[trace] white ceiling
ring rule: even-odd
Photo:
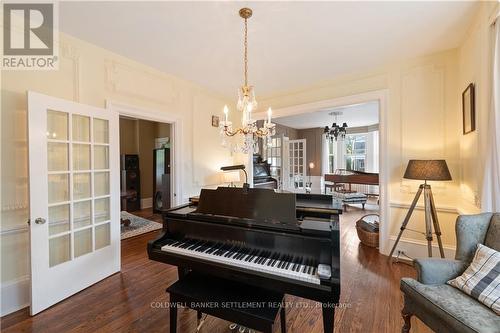
[[[334,78],[339,75],[369,69],[402,59],[414,57],[458,46],[463,37],[477,7],[477,2],[458,1],[426,2],[233,2],[137,2],[60,2],[60,27],[62,31],[171,74],[190,80],[228,96],[234,96],[242,80],[242,39],[243,23],[238,14],[239,7],[248,6],[255,11],[249,22],[249,80],[256,88],[257,97],[306,86]]]
[[[349,127],[356,127],[373,125],[379,123],[378,116],[378,101],[347,106],[331,108],[327,108],[323,110],[314,112],[278,118],[273,118],[273,122],[293,128],[298,129],[316,128],[321,127],[330,126],[335,120],[334,116],[328,114],[334,111],[342,112],[342,115],[337,116],[337,123],[341,123],[346,122]]]

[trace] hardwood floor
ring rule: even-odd
[[[168,308],[164,308],[169,296],[165,293],[165,288],[177,279],[177,272],[175,267],[148,260],[146,249],[147,241],[154,237],[155,233],[149,233],[122,241],[122,271],[84,290],[34,317],[30,317],[27,308],[1,318],[1,330],[6,333],[11,332],[168,332],[169,324]],[[390,264],[385,256],[380,255],[377,250],[363,246],[359,243],[354,226],[356,220],[367,212],[354,207],[349,207],[349,212],[341,216],[341,284],[341,302],[346,306],[336,310],[335,321],[335,332],[400,332],[402,324],[400,312],[402,305],[402,298],[399,288],[399,279],[404,276],[416,276],[413,268],[402,263]],[[287,295],[287,302],[294,302],[295,306],[287,309],[287,332],[322,332],[321,310],[315,302]],[[190,310],[180,310],[178,316],[178,332],[194,332],[196,328],[196,313]],[[209,316],[200,332],[230,332],[227,322]],[[422,323],[413,317],[411,333],[432,332]],[[136,214],[143,217],[162,221],[158,215],[153,215],[151,210],[145,210]],[[275,332],[279,332],[279,326],[277,322]]]

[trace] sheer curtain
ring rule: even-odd
[[[485,170],[481,200],[481,205],[482,211],[489,212],[500,212],[500,19],[498,16],[493,26],[494,30],[493,55],[493,73],[492,82],[491,105],[492,109],[490,113],[488,135],[488,151],[486,159]]]

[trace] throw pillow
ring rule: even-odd
[[[495,313],[500,315],[500,252],[494,250],[479,243],[474,257],[470,265],[461,276],[448,281],[447,283],[461,290],[493,310]]]

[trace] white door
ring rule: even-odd
[[[35,314],[120,270],[119,165],[119,120],[117,113],[28,91],[29,158],[30,210],[31,289],[31,315]]]
[[[300,192],[301,191],[305,191],[306,173],[306,139],[299,139],[297,140],[289,140],[289,190]]]

